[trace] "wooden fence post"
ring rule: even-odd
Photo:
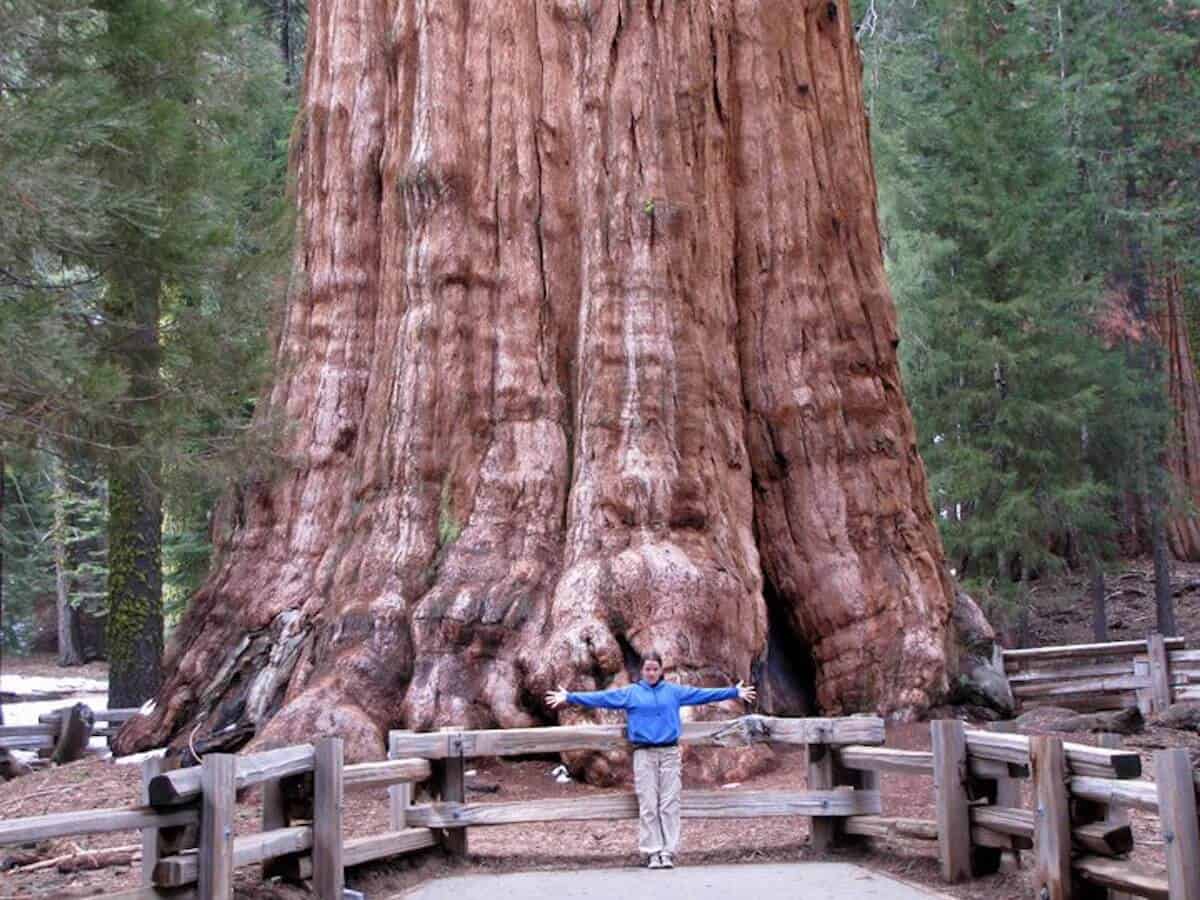
[[[1045,736],[1031,736],[1030,751],[1032,774],[1034,780],[1035,814],[1034,847],[1036,859],[1035,888],[1044,900],[1070,900],[1072,892],[1071,851],[1071,826],[1065,755],[1061,740]]]
[[[1128,811],[1117,806],[1109,804],[1104,809],[1104,820],[1107,824],[1130,826],[1130,817]],[[1120,749],[1123,745],[1121,734],[1106,732],[1098,735],[1098,746],[1114,749]],[[1116,889],[1108,889],[1107,900],[1133,900],[1133,895]]]
[[[1155,775],[1166,858],[1170,900],[1200,900],[1200,825],[1197,818],[1196,785],[1188,752],[1182,748],[1155,752]]]
[[[829,746],[824,744],[807,744],[807,790],[832,790],[835,785],[835,767],[834,756]],[[817,852],[824,852],[836,845],[836,822],[832,818],[815,816],[810,818],[811,826],[810,846]]]
[[[344,791],[343,782],[343,740],[339,737],[329,737],[318,741],[315,747],[312,862],[313,866],[313,891],[320,900],[342,900],[344,887],[343,842],[342,816]]]
[[[233,755],[213,753],[202,758],[202,791],[198,870],[199,896],[209,900],[232,900],[234,821],[233,815],[236,807],[235,785],[237,757]]]
[[[395,832],[407,828],[407,809],[411,802],[412,785],[407,782],[393,785],[388,787],[390,829]],[[389,741],[388,758],[392,760],[400,758],[398,743],[401,732],[392,730],[389,734]]]
[[[159,830],[156,826],[142,829],[141,885],[150,887],[154,882],[154,870],[159,858]],[[164,762],[161,756],[146,757],[141,764],[141,783],[139,791],[139,802],[143,805],[149,805],[149,782],[164,770]]]
[[[1163,636],[1157,633],[1153,633],[1148,636],[1149,671],[1151,686],[1151,713],[1161,712],[1171,705],[1171,689],[1169,679],[1169,665]]]
[[[449,755],[444,759],[438,761],[433,767],[440,798],[443,802],[465,803],[465,764],[463,738],[458,727],[447,727],[440,730],[447,732]],[[440,842],[445,852],[453,856],[465,856],[468,851],[467,829],[463,827],[448,829],[443,829]]]
[[[967,770],[967,755],[964,723],[956,720],[939,720],[931,723],[931,732],[939,855],[943,879],[951,884],[971,877],[971,848],[969,804],[965,783]]]

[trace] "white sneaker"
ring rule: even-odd
[[[648,861],[647,866],[650,869],[660,869],[665,867],[662,858],[660,854],[651,854]]]
[[[670,869],[674,868],[674,862],[671,854],[663,852],[659,855],[660,867],[663,868]]]

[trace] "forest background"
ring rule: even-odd
[[[901,324],[901,361],[947,553],[956,574],[1017,644],[1025,637],[1031,585],[1069,569],[1090,573],[1095,634],[1105,635],[1103,574],[1120,559],[1150,555],[1160,573],[1159,628],[1176,632],[1166,574],[1173,558],[1200,562],[1200,400],[1194,352],[1200,335],[1200,8],[1195,0],[856,0],[855,9],[876,165],[885,251]],[[47,642],[66,665],[99,655],[110,659],[114,706],[137,703],[155,691],[163,638],[209,570],[213,508],[221,499],[289,465],[271,453],[284,426],[254,412],[273,367],[274,337],[288,287],[294,227],[287,187],[289,136],[303,73],[306,9],[301,0],[92,0],[0,0],[0,585],[5,651],[25,652]]]

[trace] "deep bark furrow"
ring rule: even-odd
[[[280,346],[281,376],[268,405],[298,426],[286,441],[294,469],[248,491],[216,572],[180,631],[178,676],[153,717],[136,720],[119,739],[125,750],[217,720],[251,724],[261,745],[337,730],[350,739],[350,756],[377,755],[387,727],[527,725],[548,719],[539,694],[559,682],[581,689],[626,683],[640,654],[657,648],[678,678],[733,679],[767,671],[779,707],[802,712],[814,686],[828,710],[914,710],[945,687],[941,654],[950,595],[895,360],[894,315],[883,278],[873,188],[847,5],[749,0],[661,3],[326,0],[314,4],[298,172],[301,225],[294,292]],[[611,777],[615,758],[586,759],[592,777]]]

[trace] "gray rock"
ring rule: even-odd
[[[974,600],[962,590],[957,589],[952,620],[957,651],[957,672],[950,698],[951,702],[989,707],[1006,716],[1011,715],[1015,708],[1015,701],[1004,668],[1001,648],[996,640],[995,632]]]

